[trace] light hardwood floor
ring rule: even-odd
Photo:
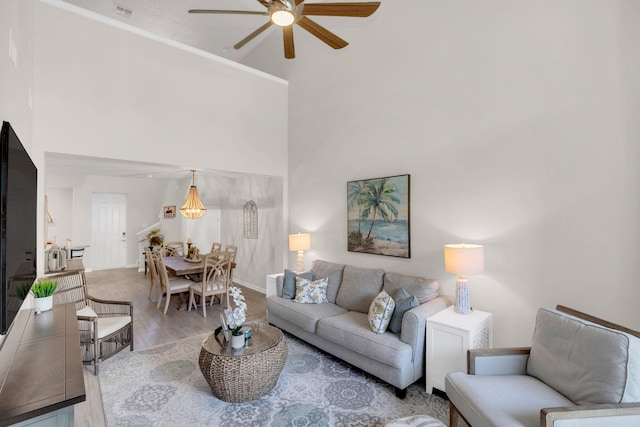
[[[156,308],[156,303],[148,300],[149,286],[149,276],[134,269],[123,269],[105,270],[86,273],[88,290],[93,297],[115,300],[134,301],[134,349],[139,350],[213,331],[220,325],[219,315],[222,311],[219,303],[207,308],[207,318],[203,316],[202,309],[187,311],[186,309],[178,310],[179,297],[174,295],[166,315],[163,314],[161,309]],[[87,400],[75,406],[75,426],[104,426],[105,422],[98,376],[93,375],[93,366],[84,366],[84,373]],[[242,289],[248,308],[248,321],[266,319],[265,294],[237,285]],[[126,348],[123,352],[130,351]]]

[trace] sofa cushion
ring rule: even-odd
[[[640,401],[640,339],[629,334],[602,326],[553,309],[539,309],[537,316],[531,351],[527,367],[527,373],[541,380],[579,405],[630,402]]]
[[[371,303],[381,290],[383,282],[384,271],[380,269],[368,269],[345,266],[342,281],[336,299],[336,303],[345,309],[367,314]]]
[[[395,308],[395,303],[392,297],[382,290],[373,300],[370,305],[368,313],[368,321],[372,331],[379,334],[385,332],[388,326]]]
[[[410,345],[401,341],[397,335],[389,333],[379,334],[372,333],[368,323],[367,314],[353,311],[349,311],[342,314],[321,319],[318,323],[317,334],[326,340],[361,354],[366,357],[397,368],[404,369],[412,364],[412,349]]]
[[[296,278],[299,277],[310,280],[314,279],[311,271],[305,272],[298,274],[296,272],[285,269],[284,271],[284,275],[282,293],[282,297],[291,299],[295,297],[296,291]]]
[[[266,309],[269,314],[294,324],[309,333],[316,333],[317,329],[317,324],[320,319],[345,313],[346,310],[334,304],[329,303],[321,304],[300,304],[291,299],[287,299],[276,296],[271,296],[267,298]]]
[[[331,303],[335,303],[337,294],[343,279],[343,271],[346,265],[333,263],[321,260],[313,260],[312,266],[313,280],[317,280],[328,276],[327,300]]]
[[[406,275],[398,273],[388,272],[384,276],[384,285],[383,289],[387,291],[388,294],[393,296],[400,288],[404,288],[409,293],[417,297],[419,303],[422,304],[435,298],[439,295],[440,285],[439,281],[434,279],[427,279],[419,277]]]
[[[445,391],[450,400],[464,415],[469,424],[475,427],[502,426],[540,426],[540,409],[554,407],[574,406],[572,402],[561,394],[535,378],[525,375],[469,375],[462,372],[454,372],[448,374],[445,379]]]
[[[414,296],[409,293],[403,288],[400,288],[394,296],[395,306],[388,328],[392,332],[396,334],[400,334],[403,317],[406,311],[419,305],[417,297]]]
[[[308,280],[297,276],[296,281],[296,295],[294,300],[298,303],[319,304],[328,302],[326,297],[328,280],[326,277],[318,280]]]

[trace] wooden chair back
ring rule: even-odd
[[[185,256],[184,243],[179,241],[169,242],[163,243],[162,248],[162,256]]]
[[[76,270],[47,276],[47,279],[53,280],[57,282],[57,286],[53,296],[53,304],[75,303],[76,310],[80,310],[87,305],[87,296],[86,279],[84,270]]]
[[[220,252],[222,248],[222,244],[219,242],[213,242],[211,248],[211,253],[213,253]]]
[[[227,245],[224,251],[228,253],[230,257],[230,260],[232,263],[235,262],[238,247],[234,245]]]

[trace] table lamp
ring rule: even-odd
[[[484,249],[482,245],[468,244],[449,244],[444,246],[444,259],[446,272],[457,274],[454,312],[461,314],[467,314],[471,313],[470,299],[469,296],[467,275],[480,274],[484,272]]]
[[[304,251],[310,249],[310,234],[303,234],[299,233],[289,235],[289,251],[297,251],[296,273],[300,273],[304,271]]]

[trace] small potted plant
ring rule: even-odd
[[[247,317],[247,305],[240,289],[234,286],[229,288],[229,293],[232,297],[236,308],[227,307],[224,311],[226,325],[231,334],[231,342],[232,348],[237,349],[242,348],[245,343],[245,339],[243,329],[243,325]]]
[[[162,246],[164,240],[164,236],[161,234],[159,229],[153,229],[146,235],[146,239],[149,243],[149,247],[152,251],[154,247],[158,247]]]
[[[51,310],[53,303],[53,295],[55,291],[57,286],[57,282],[53,280],[47,279],[43,279],[33,284],[31,288],[31,292],[34,296],[35,308],[36,312],[42,312],[46,311]]]

